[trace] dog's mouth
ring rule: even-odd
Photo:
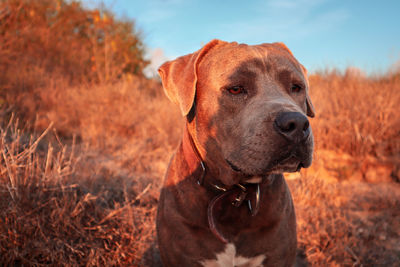
[[[244,168],[239,167],[238,164],[234,164],[231,160],[225,159],[230,168],[246,177],[260,176],[268,174],[276,173],[291,172],[297,172],[301,170],[301,168],[306,168],[310,166],[311,162],[308,157],[300,156],[294,153],[290,153],[290,154],[283,157],[279,159],[275,160],[268,164],[268,166],[260,170],[256,169],[252,169],[248,167]]]
[[[306,162],[305,164],[305,162],[298,159],[297,157],[293,156],[289,156],[289,157],[279,162],[271,168],[268,171],[268,172],[273,173],[292,172],[297,172],[301,170],[301,168],[305,168],[308,167]]]
[[[243,171],[238,167],[230,161],[227,159],[225,159],[228,164],[231,168],[233,170],[237,172],[239,172],[243,173]]]

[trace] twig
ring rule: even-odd
[[[143,195],[147,193],[147,192],[150,188],[152,184],[153,183],[149,183],[144,190],[135,197],[134,201],[139,200]]]
[[[10,167],[9,162],[5,153],[3,149],[2,153],[5,163],[8,174],[8,177],[11,185],[11,189],[16,189],[15,184],[15,180]],[[18,193],[16,192],[13,193],[9,186],[8,185],[7,188],[10,194],[13,201],[15,201],[15,196],[13,195]]]
[[[130,207],[130,205],[139,199],[145,194],[147,193],[147,192],[150,188],[152,184],[153,183],[149,183],[143,191],[135,197],[136,198],[132,200],[123,207],[122,207],[117,210],[115,210],[111,212],[100,221],[99,224],[101,224],[118,214],[122,212],[125,209]]]
[[[33,153],[36,148],[38,144],[47,134],[52,127],[54,123],[52,121],[49,126],[46,129],[27,150],[24,151],[20,154],[19,154],[17,158],[20,158]]]
[[[347,246],[346,245],[345,249],[353,258],[354,259],[357,261],[353,263],[353,266],[363,266],[360,262],[360,260],[358,256],[352,251],[352,249]]]

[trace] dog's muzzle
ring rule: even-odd
[[[306,144],[311,133],[311,128],[308,120],[306,116],[299,112],[280,112],[276,117],[274,123],[274,127],[275,131],[287,141],[288,147],[292,147],[292,151],[288,154],[286,158],[281,161],[279,165],[286,166],[282,169],[287,169],[288,172],[298,171],[302,168],[310,167],[309,166],[311,163],[308,153],[311,153],[306,149],[307,145]]]

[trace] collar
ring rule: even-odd
[[[186,160],[190,161],[188,164],[190,169],[196,167],[195,161],[199,164],[201,173],[198,177],[197,182],[198,185],[206,188],[210,188],[212,191],[217,192],[216,196],[210,201],[207,212],[209,227],[215,236],[224,243],[228,243],[228,241],[220,232],[216,227],[215,218],[216,207],[220,205],[223,200],[227,199],[231,200],[231,204],[236,207],[241,206],[243,202],[247,201],[247,206],[251,215],[252,216],[256,216],[259,210],[261,190],[260,185],[263,181],[259,178],[251,183],[240,183],[236,184],[230,188],[226,188],[225,186],[212,183],[205,181],[205,179],[207,172],[207,168],[191,135],[189,132],[187,125],[185,128],[185,134],[190,144],[191,149],[193,153],[188,153],[188,150],[184,151]]]

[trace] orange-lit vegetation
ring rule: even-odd
[[[398,114],[398,105],[400,101],[400,72],[382,77],[366,77],[361,74],[353,73],[350,68],[343,76],[335,71],[311,75],[310,80],[312,87],[312,96],[318,112],[318,126],[313,130],[319,135],[318,148],[338,150],[349,153],[353,156],[364,156],[369,155],[380,158],[395,156],[400,150],[400,118]]]
[[[177,109],[164,96],[159,82],[142,77],[141,72],[146,63],[143,59],[143,47],[130,22],[120,22],[110,12],[85,9],[75,2],[50,0],[42,1],[0,1],[0,95],[1,99],[0,166],[0,265],[85,265],[89,266],[154,265],[158,263],[155,241],[155,216],[159,189],[170,157],[179,141],[183,121]],[[397,105],[400,101],[400,73],[376,77],[366,77],[331,71],[310,76],[312,98],[318,113],[312,124],[316,139],[315,167],[301,173],[301,177],[289,181],[297,211],[299,246],[311,266],[392,266],[400,261],[400,190],[399,183],[400,124]]]
[[[8,103],[17,104],[30,102],[31,110],[19,110],[26,115],[33,116],[34,112],[38,107],[34,106],[35,100],[31,99],[25,99],[27,91],[32,94],[40,93],[42,88],[48,86],[49,76],[62,78],[64,82],[63,86],[68,84],[108,82],[113,82],[124,77],[129,77],[135,74],[140,75],[147,63],[143,58],[144,48],[139,33],[135,30],[133,22],[115,19],[112,13],[105,10],[89,10],[84,8],[77,1],[51,0],[5,0],[0,2],[0,81],[2,85],[0,97]],[[57,79],[53,81],[58,86]]]

